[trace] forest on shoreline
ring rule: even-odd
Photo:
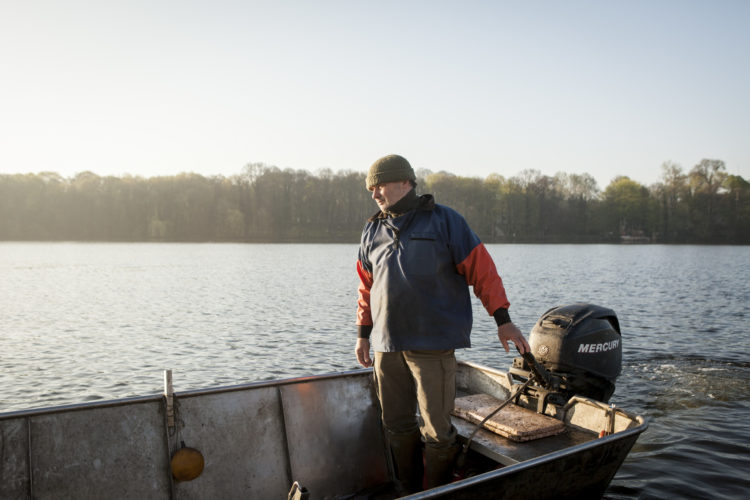
[[[253,242],[358,242],[364,221],[377,210],[365,187],[365,172],[320,170],[314,173],[251,162],[238,175],[207,177],[191,173],[162,177],[102,176],[86,171],[67,179],[54,172],[0,175],[0,241]],[[625,176],[616,177],[601,191],[592,175],[560,173],[550,177],[532,169],[507,178],[495,173],[484,179],[458,176],[447,172],[418,171],[418,193],[432,193],[438,202],[459,210],[484,242],[582,243],[627,242],[722,244],[750,244],[750,183],[738,175],[729,174],[722,160],[703,159],[688,171],[670,161],[663,164],[659,182],[647,187]]]

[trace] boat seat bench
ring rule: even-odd
[[[505,466],[531,459],[571,446],[588,442],[598,437],[595,433],[567,427],[565,431],[559,434],[538,439],[532,441],[518,442],[509,439],[484,429],[479,430],[473,438],[470,449]],[[476,425],[458,417],[452,416],[452,422],[458,432],[458,439],[464,445],[475,429]]]

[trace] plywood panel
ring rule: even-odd
[[[527,441],[557,434],[565,431],[565,424],[558,420],[510,403],[500,410],[484,424],[484,428],[515,441]],[[474,423],[478,424],[502,404],[501,400],[486,394],[476,394],[456,399],[453,414]]]

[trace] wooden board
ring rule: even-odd
[[[484,424],[484,428],[509,439],[520,442],[537,439],[561,433],[565,430],[565,423],[548,416],[539,414],[531,410],[510,403],[497,413]],[[502,401],[492,396],[485,394],[476,394],[455,399],[454,415],[478,425],[483,419],[501,405]]]

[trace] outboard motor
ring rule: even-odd
[[[533,374],[536,378],[526,390],[527,396],[537,399],[537,411],[542,412],[548,402],[562,406],[575,394],[607,403],[615,389],[614,382],[621,372],[622,358],[621,334],[618,320],[614,310],[590,304],[578,303],[553,308],[544,313],[532,329],[529,339],[532,355],[516,358],[509,372],[514,378],[529,379]]]

